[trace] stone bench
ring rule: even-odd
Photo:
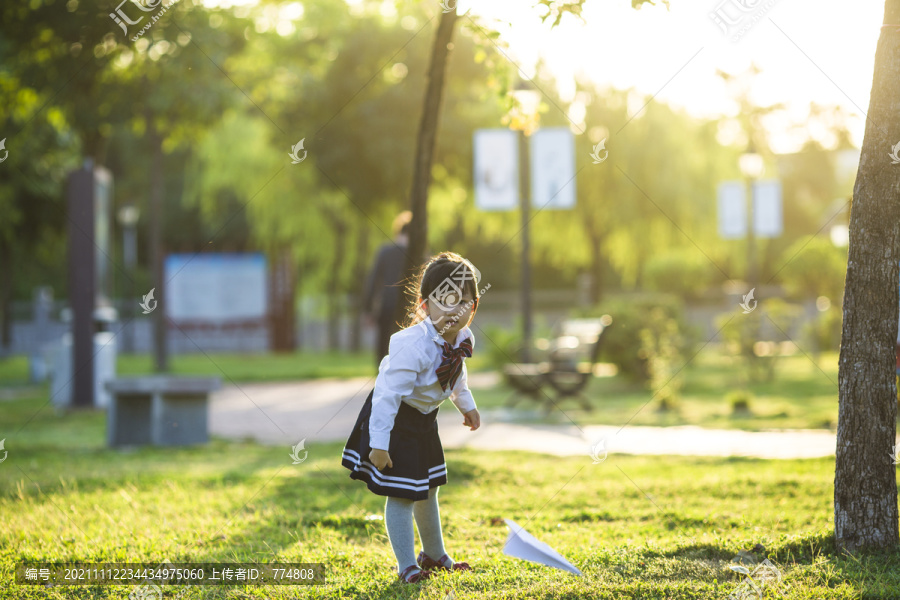
[[[210,392],[221,388],[221,380],[217,378],[179,377],[158,375],[115,379],[107,382],[105,387],[111,395],[107,413],[107,442],[109,446],[120,446],[149,444],[163,446],[203,444],[208,442],[208,400]]]

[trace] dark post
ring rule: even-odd
[[[288,248],[280,247],[271,254],[269,285],[269,305],[270,349],[275,352],[293,352],[296,348],[295,297],[296,280],[292,257]]]
[[[523,335],[521,361],[529,364],[532,335],[531,284],[530,279],[529,208],[530,199],[528,141],[524,131],[519,131],[520,159],[519,166],[520,188],[520,202],[522,222],[522,265],[521,269],[522,283]]]
[[[136,228],[135,223],[126,223],[123,228],[124,262],[128,270],[124,308],[126,322],[130,323],[136,315],[134,292],[135,294],[134,277],[136,274],[137,256],[136,233]],[[134,330],[134,326],[130,325],[125,332],[126,348],[128,352],[135,353]]]
[[[755,222],[754,218],[755,204],[755,177],[749,177],[748,210],[747,242],[748,260],[748,284],[750,289],[755,289],[758,277],[756,261],[755,240]],[[756,297],[759,297],[759,290],[756,290]]]
[[[95,284],[96,270],[94,235],[95,222],[94,207],[94,183],[93,162],[87,158],[82,169],[73,172],[69,175],[66,192],[69,218],[69,301],[72,311],[73,356],[72,361],[73,376],[71,405],[75,407],[93,407],[94,401],[93,336],[94,332],[93,315],[95,300]]]
[[[156,372],[161,373],[168,371],[167,322],[166,323],[165,287],[163,228],[164,192],[165,183],[162,144],[162,137],[156,128],[152,112],[148,107],[145,114],[147,125],[147,136],[152,152],[150,175],[150,262],[158,307],[151,317],[153,321],[155,368]]]

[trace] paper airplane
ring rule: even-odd
[[[541,542],[513,521],[509,519],[503,519],[510,529],[510,534],[503,549],[504,553],[510,556],[571,572],[582,576],[582,572],[568,561],[560,554],[544,542]]]

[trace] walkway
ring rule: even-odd
[[[589,455],[593,447],[600,457],[603,448],[612,453],[656,455],[715,456],[739,456],[775,459],[806,458],[834,456],[836,443],[836,434],[825,430],[811,430],[756,432],[705,429],[693,426],[661,427],[631,426],[624,427],[598,425],[586,426],[514,423],[520,412],[503,409],[481,411],[482,427],[473,432],[462,425],[462,416],[448,400],[441,407],[438,419],[442,442],[445,448],[468,448],[484,450],[522,450],[562,456]],[[211,402],[210,434],[231,439],[251,438],[263,444],[292,446],[305,439],[306,448],[318,443],[345,440],[354,423],[360,407],[374,384],[374,378],[328,379],[282,383],[235,385],[226,382],[223,389],[213,394]],[[496,373],[469,375],[469,386],[474,390],[496,384]]]

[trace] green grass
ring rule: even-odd
[[[376,373],[372,352],[356,353],[326,352],[304,352],[285,354],[192,354],[171,356],[171,373],[217,376],[239,382],[283,381],[335,377],[341,378],[372,375]],[[117,366],[120,375],[139,375],[152,373],[154,364],[151,355],[120,355]]]
[[[43,589],[8,585],[17,560],[154,562],[165,558],[186,562],[323,562],[330,585],[318,587],[266,587],[192,588],[185,598],[446,598],[452,589],[454,598],[611,598],[724,599],[740,580],[728,567],[738,551],[760,544],[783,573],[782,597],[788,599],[900,598],[900,552],[854,558],[835,554],[832,537],[833,459],[781,461],[613,455],[598,465],[586,457],[563,458],[517,452],[447,451],[450,484],[441,489],[441,510],[448,553],[475,566],[476,572],[442,576],[418,586],[399,587],[391,570],[393,558],[382,521],[365,519],[383,512],[383,498],[370,494],[339,465],[340,444],[311,445],[307,461],[292,466],[287,448],[215,440],[206,447],[115,450],[104,448],[104,415],[96,410],[57,415],[44,410],[25,425],[40,404],[35,400],[5,400],[0,409],[0,426],[9,456],[0,466],[0,598],[125,598],[133,588],[92,586]],[[565,556],[584,572],[583,578],[506,556],[501,551],[508,533],[502,518],[512,518]]]
[[[27,385],[29,376],[28,363],[28,357],[23,355],[17,355],[12,357],[0,358],[0,386],[18,386]]]

